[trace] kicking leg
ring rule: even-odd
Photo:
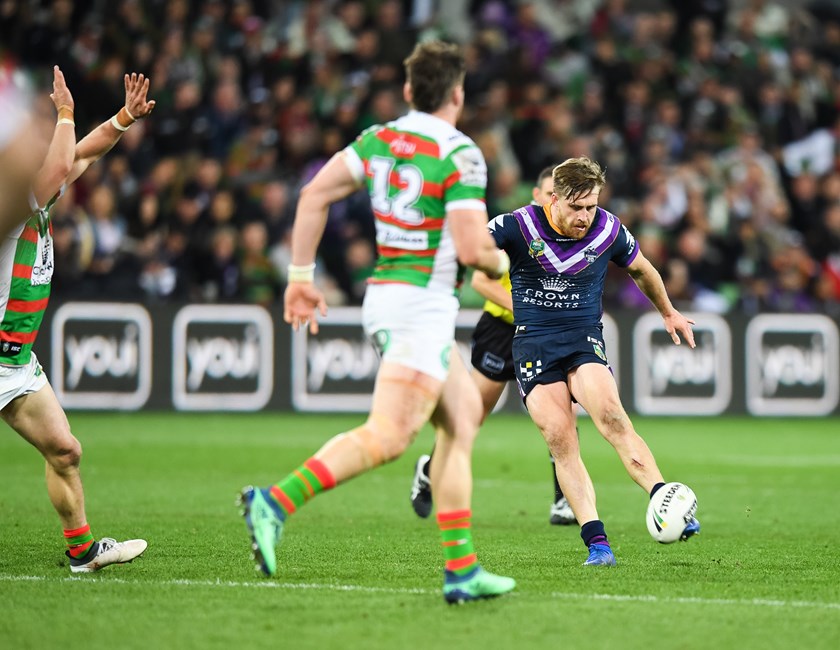
[[[631,478],[649,494],[656,484],[664,482],[651,451],[645,442],[636,432],[620,401],[614,378],[607,367],[596,363],[587,363],[577,368],[569,374],[570,387],[576,398],[587,411],[603,437],[614,447]]]
[[[613,376],[605,367],[598,364],[585,364],[572,373],[570,377],[575,395],[587,410],[601,433],[615,448],[631,478],[651,496],[664,484],[664,479],[649,448],[645,442],[636,432],[621,403]],[[682,539],[687,539],[699,532],[700,526],[698,520],[694,519],[686,526]]]

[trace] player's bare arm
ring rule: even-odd
[[[482,271],[491,278],[498,279],[509,270],[509,260],[507,254],[503,251],[498,249],[492,237],[487,230],[487,214],[481,210],[463,209],[447,211],[447,223],[451,233],[459,261],[463,264]]]
[[[477,269],[473,274],[471,282],[471,286],[484,298],[510,311],[513,311],[512,294],[496,280],[492,279],[487,274]]]
[[[53,91],[50,96],[57,110],[57,123],[45,158],[32,183],[32,193],[38,205],[43,206],[60,191],[72,169],[76,142],[74,116],[74,101],[60,68],[56,65],[54,69]]]
[[[284,320],[295,329],[308,324],[311,334],[318,334],[318,324],[316,310],[324,317],[327,309],[323,293],[313,283],[316,252],[324,232],[330,205],[345,198],[361,187],[361,182],[354,177],[344,159],[344,152],[339,152],[333,156],[308,184],[301,190],[292,231],[292,263],[289,270],[288,286],[284,295]]]
[[[687,318],[674,308],[667,294],[661,275],[644,256],[640,250],[638,255],[626,269],[642,292],[646,295],[662,316],[666,330],[675,344],[680,345],[682,336],[691,348],[696,347],[692,327],[694,321]]]
[[[125,104],[116,115],[109,120],[101,124],[77,143],[75,150],[75,159],[70,173],[67,179],[68,184],[74,182],[91,165],[113,148],[128,128],[138,120],[146,118],[153,111],[156,101],[147,99],[150,81],[144,74],[133,73],[124,75],[125,95]]]
[[[31,144],[36,136],[30,113],[29,96],[19,82],[18,72],[15,66],[0,53],[0,129],[0,169],[4,170],[0,178],[0,239],[4,238],[29,215],[31,190],[34,178],[43,160],[43,153]]]

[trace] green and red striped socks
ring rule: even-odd
[[[306,502],[319,493],[334,487],[336,483],[331,473],[323,463],[313,457],[308,460],[282,480],[264,491],[264,495],[269,503],[274,507],[281,519],[285,520],[287,516],[292,514]]]
[[[78,559],[86,555],[95,542],[90,527],[87,523],[81,527],[69,530],[64,530],[63,532],[68,549],[68,553],[70,557]]]
[[[437,521],[441,534],[445,560],[445,569],[459,576],[466,575],[478,567],[478,562],[471,536],[471,510],[467,509],[437,514]]]

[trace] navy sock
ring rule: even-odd
[[[601,544],[609,546],[609,542],[605,530],[603,522],[600,520],[593,520],[582,525],[581,530],[581,537],[585,545],[588,547],[592,544]]]
[[[650,492],[650,497],[652,498],[657,491],[666,484],[663,482],[659,482],[654,485]]]

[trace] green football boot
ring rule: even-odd
[[[513,578],[496,575],[489,572],[478,566],[468,574],[459,576],[450,571],[445,571],[445,578],[443,590],[444,599],[450,604],[459,604],[470,601],[497,597],[512,591],[517,584]]]
[[[253,557],[257,562],[256,569],[269,577],[275,575],[277,569],[276,554],[276,547],[279,543],[282,535],[284,520],[278,513],[267,501],[262,490],[249,486],[242,490],[238,500],[238,505],[242,506],[241,514],[243,515],[251,537]]]

